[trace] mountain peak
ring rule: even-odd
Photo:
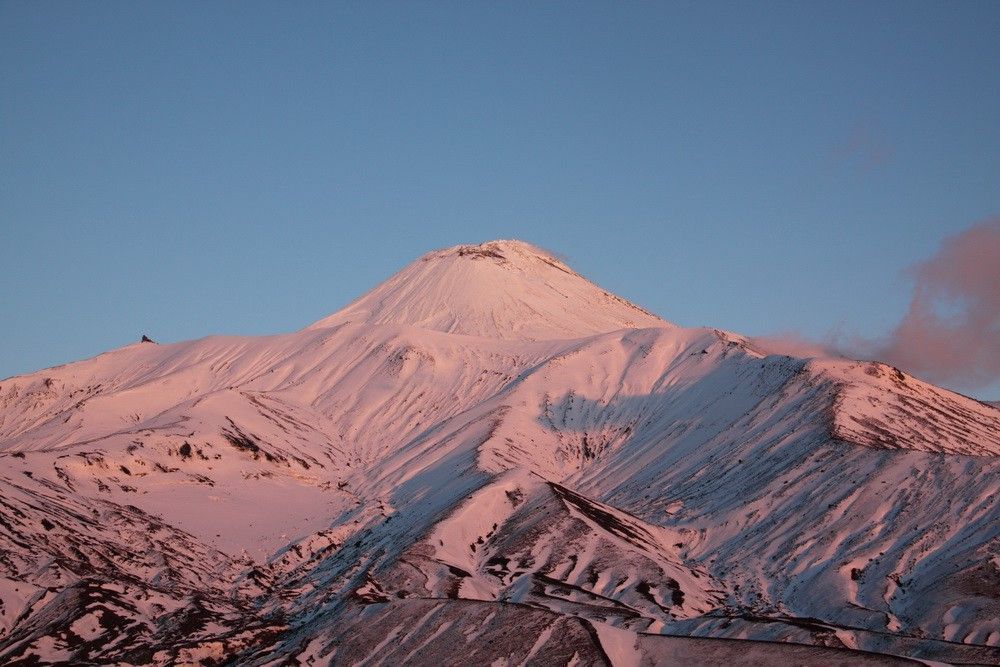
[[[490,338],[532,340],[575,338],[626,328],[673,326],[663,320],[588,281],[552,254],[528,243],[516,240],[495,240],[475,245],[458,245],[427,253],[345,308],[313,324],[310,329],[334,326],[349,321],[385,324],[400,324],[446,332]]]
[[[540,262],[552,267],[576,275],[574,271],[552,253],[524,241],[499,239],[478,244],[464,244],[428,253],[421,258],[422,261],[431,261],[437,259],[456,257],[473,260],[484,259],[491,260],[501,263],[519,263],[527,268],[533,262]]]

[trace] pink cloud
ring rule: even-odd
[[[884,131],[877,124],[859,121],[845,140],[835,147],[833,156],[836,163],[853,165],[861,171],[865,172],[885,166],[892,158],[893,150]]]
[[[815,341],[795,332],[780,332],[772,335],[752,337],[751,341],[756,349],[766,354],[779,354],[806,358],[819,357],[839,356],[839,354],[828,345]]]
[[[914,290],[907,312],[892,332],[884,340],[863,342],[856,346],[861,355],[886,361],[935,383],[980,388],[996,382],[1000,377],[1000,218],[978,224],[945,240],[937,254],[909,269],[914,281]]]

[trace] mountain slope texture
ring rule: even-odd
[[[339,312],[295,333],[258,338],[214,337],[174,344],[137,343],[87,360],[0,382],[0,664],[615,664],[1000,664],[1000,410],[934,386],[880,363],[764,354],[744,337],[717,330],[679,328],[595,286],[550,254],[518,241],[498,241],[431,252]]]

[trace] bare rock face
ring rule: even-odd
[[[762,663],[897,664],[915,660],[1000,664],[1000,411],[876,363],[766,355],[741,336],[716,330],[679,328],[591,284],[550,253],[521,242],[497,241],[431,252],[339,312],[295,333],[260,338],[213,337],[177,344],[127,346],[84,361],[0,382],[0,661],[4,663],[398,664],[723,664]]]

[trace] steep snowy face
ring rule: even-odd
[[[575,338],[627,328],[672,326],[663,320],[589,282],[549,253],[521,241],[494,241],[477,245],[461,245],[430,253],[413,262],[391,278],[342,310],[313,324],[310,329],[332,327],[349,321],[377,324],[403,324],[450,333],[497,339],[534,340]]]

